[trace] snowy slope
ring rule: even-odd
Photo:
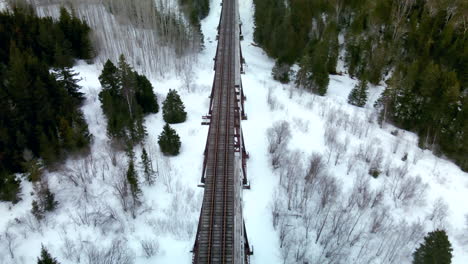
[[[33,263],[39,254],[41,243],[63,264],[86,263],[93,247],[104,248],[117,241],[135,263],[189,263],[201,204],[202,189],[196,187],[201,175],[202,156],[208,128],[200,125],[201,117],[208,111],[209,95],[214,74],[213,62],[216,46],[215,36],[220,14],[220,0],[212,0],[210,15],[202,23],[206,49],[202,51],[193,67],[193,81],[188,90],[183,79],[172,73],[152,80],[160,104],[169,89],[178,89],[189,115],[186,122],[174,126],[181,138],[182,144],[181,155],[169,159],[160,154],[157,144],[157,138],[164,124],[160,112],[145,119],[148,135],[145,145],[159,173],[154,186],[142,186],[144,202],[135,219],[122,210],[114,189],[114,183],[127,167],[125,154],[111,152],[105,131],[106,126],[98,98],[100,88],[98,77],[102,67],[81,62],[74,68],[84,80],[80,81],[87,98],[83,110],[93,136],[92,157],[71,159],[56,171],[46,173],[50,186],[60,203],[57,210],[49,214],[43,222],[37,223],[30,214],[33,187],[26,181],[22,182],[23,200],[15,206],[0,202],[0,264]],[[245,40],[241,43],[247,66],[243,81],[248,119],[242,123],[246,145],[251,157],[247,163],[252,189],[244,191],[244,212],[249,240],[254,248],[252,263],[282,263],[278,234],[272,226],[271,208],[273,197],[278,185],[278,172],[271,168],[267,148],[266,130],[277,120],[286,120],[291,124],[293,136],[288,148],[299,150],[305,160],[312,152],[327,153],[324,134],[327,121],[338,127],[337,121],[328,121],[334,112],[360,121],[364,129],[360,137],[340,127],[341,138],[349,137],[351,141],[347,154],[334,167],[334,161],[328,164],[329,171],[343,182],[344,189],[349,189],[357,175],[367,165],[360,162],[347,174],[347,162],[359,145],[377,137],[386,156],[397,166],[405,164],[401,159],[405,152],[409,153],[409,175],[419,175],[428,186],[426,204],[412,208],[391,206],[392,215],[412,221],[419,219],[424,222],[425,231],[432,230],[431,223],[423,219],[431,209],[434,200],[442,196],[450,208],[446,226],[454,251],[453,264],[468,263],[468,248],[458,236],[464,232],[464,215],[468,213],[468,204],[464,203],[468,187],[468,176],[452,163],[434,156],[428,151],[418,150],[414,134],[401,130],[397,138],[389,133],[396,129],[388,125],[381,129],[375,123],[365,126],[374,117],[370,102],[364,110],[346,104],[347,95],[356,82],[347,76],[332,76],[327,97],[318,97],[297,90],[289,85],[282,85],[272,80],[270,73],[274,62],[259,48],[252,45],[253,23],[253,6],[251,0],[240,1],[240,12]],[[141,245],[143,240],[158,242],[159,250],[155,257],[145,258]],[[87,178],[78,186],[71,184],[67,175],[81,173]],[[370,92],[372,100],[376,100],[383,87],[373,87]],[[372,181],[372,187],[377,188],[385,183],[384,176]],[[268,93],[275,103],[273,108],[267,101]],[[400,142],[394,154],[395,142]],[[10,258],[10,247],[15,258]],[[136,158],[141,155],[137,149]]]

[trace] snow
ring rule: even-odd
[[[151,79],[160,105],[169,89],[177,89],[185,105],[188,116],[187,121],[173,126],[181,138],[182,146],[180,156],[167,158],[160,154],[157,139],[164,124],[161,112],[147,117],[145,123],[148,134],[145,145],[160,173],[154,186],[142,185],[142,207],[134,220],[128,212],[123,212],[113,189],[113,183],[126,167],[127,159],[123,153],[117,153],[117,166],[112,165],[112,154],[109,150],[105,119],[101,110],[98,95],[101,88],[98,78],[102,66],[79,62],[74,68],[83,79],[80,83],[87,98],[83,110],[94,140],[92,144],[92,160],[81,157],[71,158],[61,168],[46,173],[50,186],[60,203],[58,209],[47,216],[42,223],[36,224],[30,214],[33,186],[27,180],[22,181],[22,201],[16,205],[0,202],[0,254],[0,264],[33,263],[39,254],[41,243],[63,264],[79,263],[74,258],[67,260],[65,242],[69,239],[75,246],[73,256],[84,255],[91,246],[105,247],[115,239],[123,240],[131,251],[136,263],[189,263],[199,215],[203,190],[198,188],[208,127],[200,124],[209,107],[209,96],[213,79],[213,60],[217,44],[215,40],[220,11],[220,0],[212,0],[210,15],[202,21],[202,28],[205,38],[205,47],[193,68],[194,81],[188,90],[181,78],[173,74]],[[278,236],[272,225],[270,205],[278,182],[277,173],[271,168],[267,149],[266,131],[277,120],[287,120],[291,125],[293,136],[289,147],[300,151],[305,159],[313,152],[326,153],[324,134],[327,117],[334,112],[362,120],[364,124],[374,118],[372,105],[384,88],[380,86],[370,88],[369,101],[365,108],[358,108],[347,104],[347,96],[357,82],[346,74],[331,76],[329,89],[326,97],[318,97],[288,85],[282,85],[272,79],[270,73],[274,63],[259,47],[253,46],[253,0],[239,1],[244,39],[241,43],[242,51],[247,63],[246,74],[242,76],[244,91],[247,97],[246,106],[248,120],[241,122],[247,150],[250,155],[247,166],[247,172],[251,185],[251,190],[244,190],[244,214],[249,242],[254,248],[254,254],[251,258],[252,263],[281,263]],[[392,214],[409,220],[422,219],[429,212],[434,200],[442,196],[449,206],[447,230],[454,249],[453,264],[468,264],[468,247],[457,238],[464,230],[464,215],[468,213],[468,204],[464,203],[468,187],[468,174],[463,172],[451,162],[417,148],[417,135],[388,125],[382,128],[373,123],[366,132],[367,136],[358,137],[344,130],[340,131],[341,137],[351,137],[351,149],[355,149],[362,143],[378,138],[386,156],[390,156],[396,167],[404,164],[401,158],[405,152],[409,153],[410,166],[409,175],[420,175],[429,186],[426,205],[415,208],[393,208]],[[346,175],[345,161],[351,157],[351,150],[338,165],[329,164],[329,171],[343,181],[345,188],[351,186],[359,167],[354,169],[350,175]],[[87,224],[80,220],[85,209],[91,212],[113,213],[117,219],[101,225]],[[68,181],[65,174],[87,168],[90,163],[94,164],[89,183],[76,187]],[[139,242],[145,239],[158,241],[160,250],[154,257],[144,258]],[[15,235],[14,260],[10,259],[4,233],[8,230]],[[380,177],[372,182],[374,187],[384,184],[384,180]],[[267,99],[269,92],[276,104],[273,108],[268,104]],[[401,140],[399,149],[393,155],[392,148],[397,140]],[[141,151],[138,147],[135,155],[139,161]],[[398,138],[390,134],[395,130],[399,131]],[[420,159],[413,165],[413,156]],[[88,187],[86,196],[83,190],[83,186]],[[431,231],[431,226],[426,226],[427,231]]]

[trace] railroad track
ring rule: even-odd
[[[205,189],[200,219],[193,251],[193,263],[200,264],[239,264],[246,263],[246,258],[243,250],[244,240],[244,228],[242,217],[240,195],[242,185],[239,180],[241,176],[236,169],[237,162],[235,151],[235,124],[240,124],[238,100],[235,87],[237,75],[236,67],[240,65],[235,61],[240,59],[236,51],[236,45],[240,44],[237,28],[237,0],[224,0],[218,30],[218,43],[215,66],[215,75],[210,103],[210,125],[206,147],[202,181]]]

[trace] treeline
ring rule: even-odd
[[[376,105],[382,116],[382,121],[391,122],[405,129],[417,132],[420,137],[420,146],[444,153],[455,161],[464,170],[468,170],[468,136],[468,99],[466,95],[468,80],[468,45],[466,35],[466,15],[468,8],[466,1],[418,0],[353,0],[349,1],[301,0],[290,1],[270,0],[255,0],[255,41],[263,47],[269,55],[278,60],[272,73],[275,78],[284,82],[290,81],[290,65],[298,63],[300,67],[295,79],[297,85],[320,95],[326,94],[330,74],[335,74],[339,51],[344,50],[344,60],[349,74],[364,83],[378,84],[391,72],[391,78],[387,81],[388,87]],[[339,35],[345,40],[340,46]]]
[[[65,9],[61,10],[60,20],[56,21],[49,17],[40,19],[31,10],[15,8],[11,11],[0,12],[0,100],[0,169],[0,200],[18,201],[19,182],[13,174],[27,171],[39,164],[49,165],[63,158],[67,153],[86,148],[92,139],[80,108],[84,98],[79,89],[77,75],[69,68],[75,59],[89,59],[93,56],[88,35],[90,27],[73,16]]]

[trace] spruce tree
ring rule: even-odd
[[[81,80],[76,77],[80,74],[73,71],[71,68],[67,67],[63,67],[63,68],[55,70],[55,76],[60,87],[64,88],[68,93],[69,95],[75,99],[78,105],[82,103],[83,102],[85,98],[83,93],[79,91],[82,87],[77,84]]]
[[[119,88],[118,70],[116,66],[109,60],[108,59],[104,65],[101,75],[99,76],[99,80],[104,91],[105,90],[109,90],[113,92],[111,93],[117,93]]]
[[[361,107],[365,106],[365,105],[367,101],[367,91],[368,89],[367,84],[367,80],[363,79],[365,80],[360,80],[358,84],[354,87],[348,97],[348,103],[356,106]]]
[[[14,174],[8,174],[8,173],[4,171],[0,171],[0,201],[9,201],[15,203],[17,203],[20,199],[19,195],[20,187],[20,182],[16,177]]]
[[[171,89],[167,95],[166,99],[163,103],[163,117],[164,121],[170,124],[181,123],[185,121],[186,119],[187,114],[185,111],[185,107],[181,99],[176,90]]]
[[[144,114],[152,113],[156,113],[159,111],[159,107],[156,96],[153,91],[153,87],[149,80],[144,75],[140,75],[136,72],[134,72],[136,79],[137,88],[136,95],[136,100],[142,109]]]
[[[133,200],[138,200],[139,194],[140,196],[141,191],[139,187],[138,181],[138,177],[135,169],[133,159],[130,159],[130,160],[127,172],[126,174],[128,182],[129,183],[132,194],[132,197],[135,199]]]
[[[43,205],[43,209],[46,211],[52,211],[56,209],[58,205],[58,203],[55,199],[55,194],[51,192],[49,188],[47,186],[44,191],[43,198],[42,196],[43,202],[42,200]]]
[[[145,181],[146,181],[148,185],[152,185],[154,182],[154,172],[151,161],[147,152],[145,148],[144,149],[143,147],[141,156],[142,164],[144,169]]]
[[[168,125],[170,124],[166,124],[163,129],[163,132],[160,134],[159,138],[158,143],[162,152],[167,155],[178,155],[180,150],[181,142],[180,143],[180,138],[174,129],[173,129]]]
[[[54,258],[53,258],[44,246],[42,246],[41,253],[40,259],[39,257],[37,263],[38,264],[61,264]]]
[[[444,230],[437,230],[429,233],[424,239],[424,243],[420,244],[420,245],[413,254],[413,264],[435,264],[433,263],[442,264],[450,264],[451,262],[453,249],[446,233]]]

